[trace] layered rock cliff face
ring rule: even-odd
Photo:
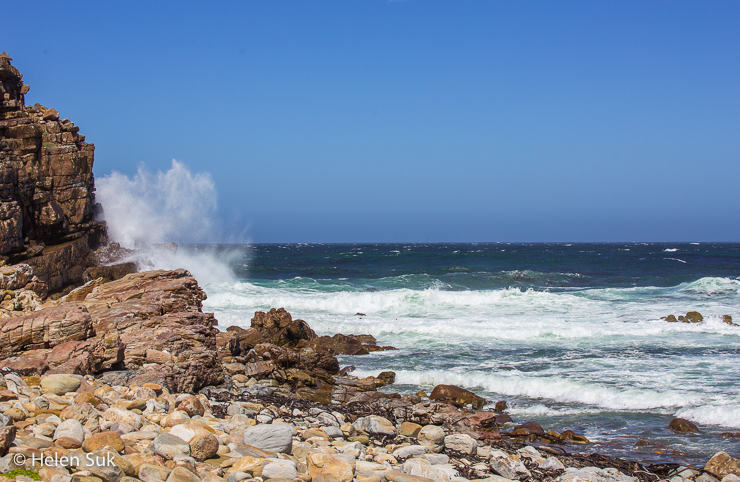
[[[79,134],[79,128],[67,119],[60,119],[57,111],[37,104],[30,107],[25,106],[25,95],[30,88],[23,83],[21,73],[10,63],[11,59],[4,51],[0,56],[0,93],[2,100],[0,107],[0,255],[4,261],[14,263],[23,262],[33,267],[35,275],[53,291],[58,291],[69,285],[81,283],[84,269],[95,264],[91,251],[106,239],[105,225],[94,221],[95,210],[93,167],[94,145],[85,142],[85,137]]]

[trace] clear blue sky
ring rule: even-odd
[[[1,1],[0,50],[7,50],[31,87],[26,102],[53,106],[76,123],[96,148],[95,175],[100,178],[116,171],[132,176],[141,162],[153,171],[168,169],[174,157],[195,172],[209,171],[218,189],[218,240],[245,234],[255,242],[434,241],[553,241],[698,240],[740,241],[740,1],[445,2],[421,0],[396,1],[112,2]]]

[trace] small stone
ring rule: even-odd
[[[291,481],[297,477],[297,470],[294,462],[286,460],[275,461],[271,462],[264,466],[261,477],[265,480],[279,478],[291,480]]]
[[[477,445],[477,441],[467,434],[453,434],[443,438],[445,448],[456,451],[468,454],[472,454],[476,453]]]
[[[549,457],[539,464],[539,468],[546,470],[564,470],[565,468],[563,464],[555,457]]]
[[[175,467],[170,473],[168,477],[166,482],[200,482],[201,479],[190,471],[183,467]]]
[[[56,440],[60,438],[70,438],[76,440],[81,444],[85,437],[85,432],[81,423],[75,419],[67,419],[58,425],[57,429],[54,433],[53,440]]]
[[[435,425],[425,425],[419,432],[417,438],[420,445],[433,446],[442,446],[444,442],[445,433],[443,428]]]
[[[370,416],[358,418],[353,424],[356,430],[364,431],[370,434],[383,435],[395,435],[395,428],[390,421],[383,417],[375,415],[370,415]]]
[[[90,436],[86,438],[83,444],[83,450],[86,452],[91,452],[95,450],[106,448],[113,450],[117,452],[122,452],[124,449],[124,443],[119,434],[113,431],[105,431]]]
[[[159,455],[168,460],[174,459],[177,457],[190,456],[190,448],[189,444],[178,437],[169,433],[161,433],[152,441],[152,448],[155,454]]]
[[[410,437],[416,438],[419,432],[422,428],[422,426],[418,424],[410,422],[402,422],[400,429],[400,435]]]
[[[306,461],[311,477],[316,477],[323,474],[332,474],[340,482],[352,482],[354,474],[352,466],[348,461],[343,458],[336,455],[315,452],[308,454]]]
[[[171,469],[166,467],[152,464],[142,464],[137,471],[137,477],[144,482],[165,482],[169,476]]]

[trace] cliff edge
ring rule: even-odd
[[[82,282],[84,269],[96,264],[92,251],[107,239],[105,225],[93,219],[99,206],[95,202],[95,189],[93,173],[94,145],[85,142],[85,137],[69,119],[60,119],[57,110],[36,104],[29,107],[25,105],[25,96],[30,87],[22,82],[22,74],[11,63],[11,59],[4,51],[0,56],[0,92],[2,99],[0,106],[0,262],[7,264],[25,263],[31,266],[35,275],[53,292]]]

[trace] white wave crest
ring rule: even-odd
[[[676,416],[687,419],[699,424],[725,427],[740,428],[740,405],[736,402],[728,402],[726,403],[715,403],[688,408],[684,408],[676,412]]]
[[[634,388],[629,389],[590,382],[571,380],[556,376],[542,377],[529,376],[519,373],[511,374],[488,373],[477,371],[461,373],[448,370],[427,370],[419,371],[401,370],[396,372],[396,383],[428,387],[432,387],[438,384],[451,384],[461,386],[478,392],[482,389],[491,394],[549,400],[560,403],[577,403],[608,410],[639,410],[662,409],[696,405],[702,402],[702,394],[686,391],[662,391]],[[364,377],[373,373],[357,370],[354,374]]]
[[[703,277],[696,281],[680,285],[679,291],[684,292],[691,292],[701,294],[717,294],[721,295],[734,294],[740,294],[740,280],[720,277]]]

